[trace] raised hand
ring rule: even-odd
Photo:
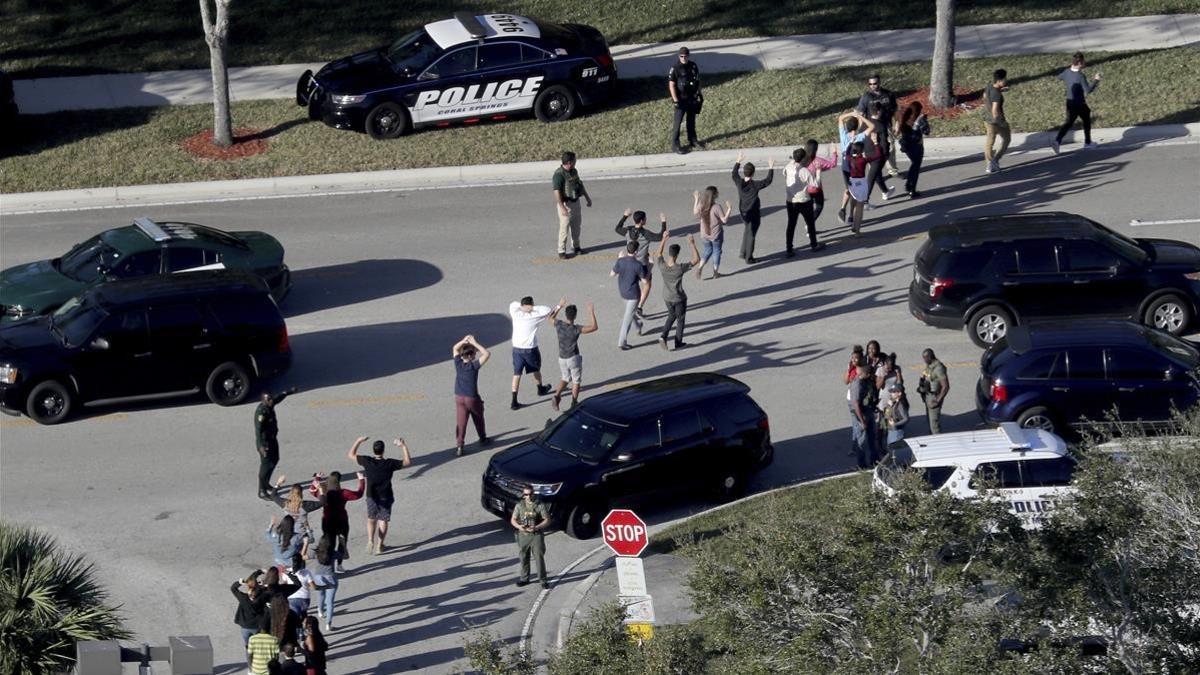
[[[630,208],[626,208],[622,214],[626,217],[630,217],[632,214],[632,209]]]

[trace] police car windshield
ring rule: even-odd
[[[120,253],[101,240],[100,236],[96,236],[78,245],[65,255],[58,263],[58,270],[64,275],[77,281],[90,283],[99,279],[101,266],[111,266],[120,257]]]
[[[440,54],[441,50],[424,29],[419,29],[408,34],[396,41],[383,52],[395,72],[419,72],[427,66]]]
[[[1148,341],[1172,359],[1190,370],[1200,367],[1200,351],[1190,343],[1163,332],[1147,329],[1146,334]]]
[[[51,329],[60,335],[66,346],[77,346],[82,344],[90,337],[95,329],[106,316],[104,312],[90,303],[82,303],[78,297],[69,300],[52,314],[50,320]]]
[[[581,411],[577,411],[559,420],[542,434],[541,442],[552,449],[569,454],[590,462],[598,462],[607,457],[624,428],[605,421]]]

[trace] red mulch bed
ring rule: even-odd
[[[199,158],[218,160],[229,160],[243,158],[265,153],[269,147],[268,141],[263,134],[263,130],[250,128],[234,128],[233,133],[234,144],[227,148],[222,148],[213,144],[213,130],[209,129],[184,139],[180,144],[183,149],[192,155]]]
[[[903,111],[904,107],[915,101],[921,102],[925,113],[929,118],[944,119],[952,119],[982,106],[983,90],[969,90],[965,88],[956,86],[954,90],[956,98],[956,105],[946,108],[936,108],[931,106],[929,102],[929,89],[925,88],[911,93],[898,99],[899,110]]]

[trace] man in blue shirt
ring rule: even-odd
[[[632,241],[627,244],[625,253],[619,257],[610,274],[617,278],[618,291],[624,303],[624,314],[619,332],[618,345],[621,350],[632,349],[626,340],[631,326],[636,325],[640,336],[642,329],[642,319],[636,315],[636,308],[644,302],[649,290],[646,268],[637,260],[638,243]],[[665,236],[670,234],[664,231]]]

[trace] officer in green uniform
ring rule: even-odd
[[[520,577],[515,585],[523,586],[529,583],[530,563],[530,553],[536,556],[537,567],[542,588],[549,588],[545,566],[544,556],[545,552],[544,531],[550,524],[548,510],[544,504],[534,501],[532,490],[528,485],[523,492],[523,499],[515,505],[510,522],[515,529],[520,561]]]
[[[950,383],[945,365],[937,359],[932,349],[926,348],[921,355],[925,364],[918,386],[918,390],[924,400],[927,411],[927,417],[931,434],[940,434],[940,415],[943,402],[950,388]]]
[[[263,392],[261,402],[256,408],[254,420],[257,451],[260,457],[260,465],[258,477],[258,497],[270,500],[272,492],[270,482],[273,471],[279,461],[279,448],[277,439],[278,425],[274,407],[289,395],[298,392],[298,387],[294,387],[273,396],[268,392]]]

